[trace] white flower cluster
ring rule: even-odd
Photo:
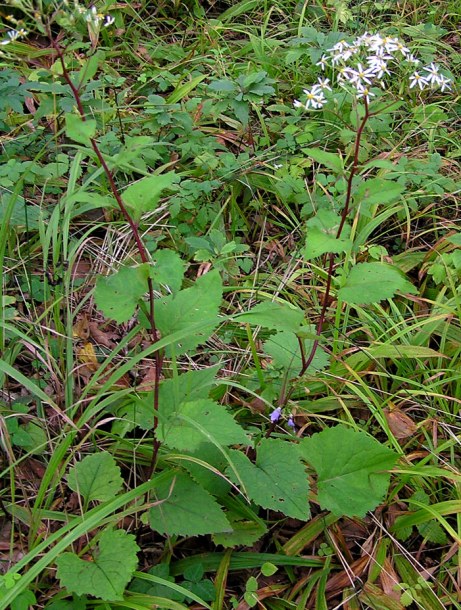
[[[5,46],[17,40],[25,37],[29,33],[23,28],[16,29],[9,30],[6,34],[6,38],[2,40],[0,40],[0,44],[1,46]]]
[[[99,28],[101,24],[105,27],[107,27],[113,24],[115,20],[115,18],[109,15],[105,15],[98,12],[95,6],[93,5],[89,8],[82,7],[75,2],[77,12],[84,17],[82,18],[95,29]]]
[[[402,62],[416,66],[421,63],[398,38],[366,33],[351,42],[342,40],[337,43],[323,55],[316,65],[324,71],[328,68],[335,75],[338,85],[353,92],[358,99],[363,99],[367,102],[376,95],[371,88],[375,86],[385,89],[385,77],[390,75]],[[428,66],[422,67],[420,71],[415,71],[410,75],[409,89],[416,87],[421,90],[438,88],[443,92],[451,87],[451,80],[439,72],[439,65],[432,63]],[[298,107],[317,109],[322,108],[327,101],[324,93],[331,90],[328,79],[319,78],[317,83],[310,88],[303,90],[307,100],[303,103],[296,99],[293,106]]]

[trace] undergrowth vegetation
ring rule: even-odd
[[[0,609],[232,609],[460,609],[461,478],[460,469],[461,338],[460,121],[460,18],[458,2],[318,0],[304,3],[290,0],[111,2],[83,5],[74,0],[12,0],[2,7],[1,73],[0,257],[3,269],[0,327],[0,478]]]

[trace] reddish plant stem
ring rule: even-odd
[[[104,158],[95,139],[89,138],[90,143],[94,152],[104,171],[113,195],[125,220],[129,226],[141,259],[142,263],[149,263],[149,258],[148,253],[142,241],[138,227],[129,213],[123,201],[114,179],[113,175]],[[156,430],[158,426],[158,416],[160,379],[163,362],[163,355],[157,350],[154,357],[155,361],[154,396],[154,424],[153,431],[154,435],[153,452],[148,478],[151,477],[155,469],[160,443],[156,438]],[[48,34],[52,45],[55,50],[60,62],[65,80],[72,92],[81,120],[85,123],[86,117],[81,98],[79,88],[74,85],[69,72],[66,66],[63,53],[59,45],[50,32]],[[155,326],[154,292],[152,278],[148,276],[147,283],[149,298],[149,309],[148,318],[151,329],[151,335],[154,342],[158,340],[156,325]]]
[[[353,160],[347,182],[345,204],[342,212],[339,226],[337,231],[336,238],[340,237],[344,228],[350,209],[352,197],[352,190],[353,180],[356,174],[359,162],[359,157],[362,133],[370,116],[368,101],[364,97],[365,113],[358,127],[355,140],[354,153]],[[330,253],[328,256],[327,281],[323,298],[321,311],[316,328],[316,335],[320,337],[323,327],[330,298],[330,294],[334,267],[334,254]],[[308,358],[304,357],[302,351],[301,354],[303,363],[299,376],[300,377],[304,374],[312,362],[319,346],[319,339],[315,339],[313,343]]]

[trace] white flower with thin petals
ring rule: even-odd
[[[330,80],[326,78],[318,78],[318,84],[315,86],[318,87],[322,90],[327,90],[332,91],[330,84]]]
[[[375,73],[376,78],[381,79],[383,78],[385,74],[390,75],[390,72],[387,66],[387,62],[380,57],[372,56],[367,58],[367,63],[369,64],[369,68]]]
[[[365,86],[361,83],[357,83],[356,87],[357,91],[357,97],[358,99],[363,98],[368,102],[370,101],[370,97],[374,97],[376,95],[366,86]]]
[[[353,83],[364,83],[370,85],[372,84],[372,80],[376,77],[375,71],[371,68],[364,68],[360,62],[355,70],[351,70],[349,80]]]
[[[429,81],[424,77],[416,71],[411,75],[410,79],[410,83],[409,85],[410,89],[414,88],[415,86],[419,87],[420,90],[423,90],[430,85]]]
[[[419,59],[416,58],[413,54],[409,54],[409,55],[405,57],[406,61],[415,65],[419,65],[421,63]]]
[[[321,67],[321,68],[323,72],[328,65],[329,57],[328,59],[327,55],[323,54],[321,58],[316,64],[317,66]]]
[[[431,62],[430,66],[427,66],[422,69],[428,74],[425,74],[424,78],[432,85],[438,85],[439,79],[440,79],[439,66]]]
[[[443,75],[440,75],[438,82],[438,86],[439,85],[442,92],[446,91],[444,90],[446,89],[450,90],[451,88],[451,79],[448,78]]]
[[[107,15],[104,18],[103,25],[104,27],[108,27],[114,23],[115,22],[115,18],[113,16]]]

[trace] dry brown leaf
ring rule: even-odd
[[[79,362],[85,365],[85,366],[89,371],[94,372],[98,370],[99,366],[94,348],[91,343],[87,342],[80,347],[77,351],[77,357]]]
[[[383,563],[382,569],[380,575],[380,580],[384,593],[397,600],[400,600],[401,593],[394,588],[400,581],[399,577],[394,569],[392,564],[390,560],[386,557]]]
[[[101,345],[110,349],[114,349],[116,345],[113,339],[117,338],[119,336],[115,333],[111,332],[106,332],[101,330],[96,322],[89,322],[89,326],[90,334],[97,344]]]
[[[77,321],[73,326],[73,337],[86,341],[87,341],[90,335],[90,330],[89,323],[88,319],[86,315],[85,315]]]
[[[329,596],[334,595],[351,585],[351,577],[357,578],[362,576],[370,560],[366,555],[353,562],[347,569],[333,575],[328,581],[326,586],[326,590],[329,594]]]
[[[390,429],[396,439],[401,440],[411,436],[417,431],[417,427],[414,421],[402,411],[396,407],[391,408],[385,408],[383,411]]]

